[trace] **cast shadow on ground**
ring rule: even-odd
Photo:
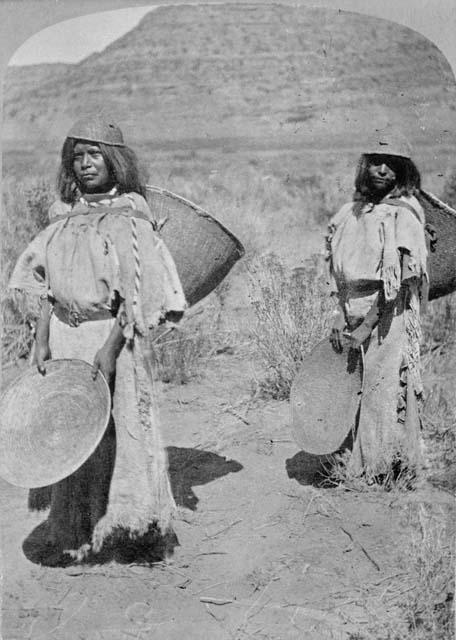
[[[198,499],[191,487],[206,484],[230,473],[239,472],[243,468],[241,464],[234,460],[228,460],[224,457],[212,452],[196,449],[171,446],[167,448],[169,463],[169,473],[173,494],[177,504],[193,511],[197,508]]]
[[[207,451],[189,448],[168,447],[169,473],[173,494],[177,505],[196,511],[198,499],[192,490],[192,486],[205,484],[231,473],[240,471],[243,467],[240,463]],[[138,563],[149,565],[163,560],[171,555],[179,542],[173,530],[162,536],[153,525],[145,534],[133,539],[125,532],[117,530],[112,542],[108,539],[99,553],[85,557],[83,561],[84,565],[104,564],[113,561],[123,564]],[[36,527],[25,539],[22,546],[25,556],[33,563],[51,567],[62,567],[77,563],[72,557],[64,553],[63,549],[49,544],[49,522],[45,520]],[[42,504],[34,504],[35,508],[45,509],[49,503],[44,499]]]
[[[331,473],[335,458],[337,454],[347,450],[351,451],[353,447],[353,433],[350,431],[339,450],[330,455],[316,455],[303,451],[296,453],[293,457],[286,460],[286,468],[287,474],[290,479],[294,479],[302,485],[311,485],[318,488],[326,488],[333,487],[334,483],[331,480]]]
[[[292,457],[286,460],[286,468],[287,474],[290,479],[294,479],[302,485],[311,485],[320,488],[328,486],[327,481],[328,456],[319,456],[310,454],[304,451],[300,451]]]
[[[120,564],[128,564],[135,563],[149,565],[159,562],[172,555],[175,547],[179,545],[176,534],[171,529],[164,536],[152,525],[147,532],[138,537],[132,539],[127,531],[117,531],[115,537],[112,541],[108,539],[99,553],[95,554],[89,553],[80,563],[58,547],[52,546],[47,542],[49,538],[49,522],[45,520],[36,527],[27,537],[24,541],[22,547],[25,557],[35,564],[51,567],[63,567],[71,565],[95,565],[104,564],[114,561]]]

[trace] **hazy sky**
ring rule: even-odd
[[[112,42],[136,26],[143,16],[155,8],[150,6],[122,9],[114,11],[103,12],[103,20],[93,20],[94,14],[61,22],[37,33],[25,42],[15,53],[8,63],[11,65],[23,65],[52,62],[76,63],[96,51],[100,51]]]

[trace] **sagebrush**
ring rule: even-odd
[[[258,387],[263,394],[276,399],[288,398],[293,380],[306,353],[323,338],[329,334],[334,303],[326,292],[326,272],[320,256],[315,256],[304,266],[290,271],[276,255],[271,254],[252,260],[248,266],[251,302],[255,315],[255,325],[253,329],[253,335],[264,370],[264,375],[258,377]]]
[[[46,226],[48,219],[48,209],[56,197],[49,181],[38,178],[25,178],[19,182],[12,179],[3,181],[3,193],[1,227],[2,248],[1,257],[1,288],[0,293],[2,336],[2,362],[7,363],[28,355],[33,338],[31,330],[37,313],[37,302],[28,296],[8,290],[7,285],[15,263],[19,255],[35,235]]]

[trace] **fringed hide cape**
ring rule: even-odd
[[[349,330],[354,330],[363,320],[377,297],[379,301],[379,322],[364,345],[363,389],[358,421],[354,429],[354,443],[350,464],[355,472],[370,477],[388,473],[394,462],[400,462],[401,466],[416,468],[420,461],[420,427],[419,408],[422,389],[420,374],[420,298],[424,298],[427,280],[426,264],[427,254],[422,207],[414,197],[385,200],[377,204],[355,201],[344,206],[331,220],[327,238],[332,285]]]
[[[37,295],[48,294],[53,303],[50,325],[50,348],[52,358],[78,358],[90,363],[107,338],[118,315],[127,340],[117,360],[111,422],[98,448],[81,468],[49,489],[50,509],[48,520],[49,543],[79,559],[89,552],[99,552],[106,539],[115,540],[117,533],[141,536],[152,526],[167,532],[175,506],[167,472],[167,457],[161,441],[153,395],[152,378],[147,352],[148,332],[165,319],[167,312],[183,312],[185,299],[172,257],[153,229],[151,212],[145,200],[136,193],[119,195],[114,191],[102,197],[82,198],[72,206],[57,201],[50,209],[50,225],[34,239],[19,259],[9,286]],[[39,490],[31,490],[30,507],[44,508]]]

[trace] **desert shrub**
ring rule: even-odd
[[[2,328],[2,364],[14,362],[19,358],[24,358],[28,356],[30,352],[33,339],[33,328],[38,312],[38,300],[25,295],[19,292],[10,291],[2,292],[1,310]]]
[[[326,224],[330,216],[334,214],[347,198],[346,190],[341,189],[336,181],[329,181],[326,175],[315,174],[303,175],[299,177],[290,177],[284,171],[280,173],[261,168],[252,162],[232,165],[222,171],[191,181],[187,175],[178,175],[174,172],[171,177],[160,177],[160,173],[155,172],[151,183],[158,183],[198,204],[218,219],[237,235],[246,248],[247,256],[251,257],[271,250],[271,238],[274,238],[275,252],[284,258],[288,257],[290,239],[302,235],[304,230],[322,229]]]
[[[8,179],[3,181],[3,203],[1,224],[2,242],[2,253],[3,271],[10,273],[15,261],[20,253],[37,233],[46,226],[48,219],[48,210],[55,197],[50,183],[42,179],[34,178],[20,180]]]
[[[427,304],[426,312],[422,316],[422,329],[423,333],[422,346],[422,353],[424,359],[437,349],[447,349],[456,341],[456,293],[436,299]]]
[[[25,295],[7,290],[8,281],[17,258],[31,240],[47,223],[47,214],[49,207],[54,199],[53,191],[49,183],[42,179],[31,178],[18,181],[11,179],[3,181],[3,202],[1,224],[2,252],[1,287],[2,359],[3,364],[28,355],[32,341],[31,327],[36,317],[37,309],[36,301]]]
[[[422,503],[415,517],[416,522],[406,558],[406,563],[411,578],[416,585],[404,607],[410,630],[414,633],[414,637],[420,640],[447,640],[454,637],[454,557],[452,520],[449,513],[435,514]]]
[[[178,324],[174,325],[168,323],[157,328],[150,337],[148,341],[149,355],[153,368],[153,374],[155,378],[165,383],[179,384],[186,384],[193,378],[198,376],[203,372],[208,359],[213,353],[226,349],[226,342],[236,338],[220,328],[220,315],[223,309],[223,302],[218,294],[219,287],[209,296],[186,312],[183,318]],[[222,288],[227,289],[229,284],[223,283]]]
[[[279,399],[287,398],[293,380],[305,354],[320,340],[329,333],[331,312],[333,308],[333,303],[325,291],[325,274],[318,256],[310,259],[307,265],[290,272],[275,254],[270,254],[251,261],[248,266],[250,295],[256,321],[253,331],[253,336],[265,374],[258,382],[259,389],[264,395]]]
[[[328,181],[327,176],[319,175],[304,175],[297,178],[289,178],[285,184],[287,192],[295,199],[302,202],[305,210],[309,211],[312,222],[318,226],[323,226],[327,224],[329,220],[336,212],[336,204],[340,199],[340,195],[338,191],[337,185],[332,182]]]
[[[168,334],[152,343],[150,352],[155,374],[158,379],[166,383],[185,384],[201,369],[202,358],[210,352],[210,344],[207,338],[201,330],[190,331],[184,327],[175,328]]]
[[[193,182],[183,178],[175,178],[169,183],[169,188],[200,205],[226,225],[243,243],[249,256],[264,249],[270,239],[270,232],[284,214],[296,210],[297,206],[294,197],[285,193],[283,185],[278,177],[270,175],[262,176],[255,168],[245,167],[242,171],[235,167],[210,177],[206,180],[198,180]]]
[[[428,478],[435,484],[450,489],[456,488],[456,405],[454,399],[454,386],[453,382],[456,365],[456,295],[452,294],[429,303],[427,310],[423,317],[423,334],[422,351],[423,379],[425,394],[423,413],[423,435]]]
[[[444,508],[439,513],[425,502],[409,507],[407,528],[409,532],[403,539],[404,543],[399,547],[400,553],[399,567],[405,576],[395,588],[391,584],[392,599],[385,595],[389,589],[385,589],[383,581],[377,590],[367,588],[362,599],[369,617],[362,631],[350,634],[350,640],[449,640],[454,639],[454,550],[453,546],[454,524]]]
[[[435,485],[451,490],[456,489],[456,405],[454,399],[454,375],[456,359],[456,346],[454,342],[446,342],[425,356],[424,380],[425,398],[422,423],[423,427],[423,437],[428,479]]]
[[[435,485],[451,490],[456,489],[456,416],[454,402],[454,390],[449,390],[447,385],[443,385],[439,380],[426,384],[426,397],[423,418],[423,435],[428,479]]]
[[[398,492],[410,490],[415,488],[420,478],[413,469],[403,466],[399,457],[393,457],[390,462],[385,468],[381,475],[368,477],[364,474],[355,473],[350,465],[351,451],[347,449],[340,453],[328,455],[322,469],[322,475],[321,485],[328,487],[338,487],[350,491],[375,493],[386,492]]]

